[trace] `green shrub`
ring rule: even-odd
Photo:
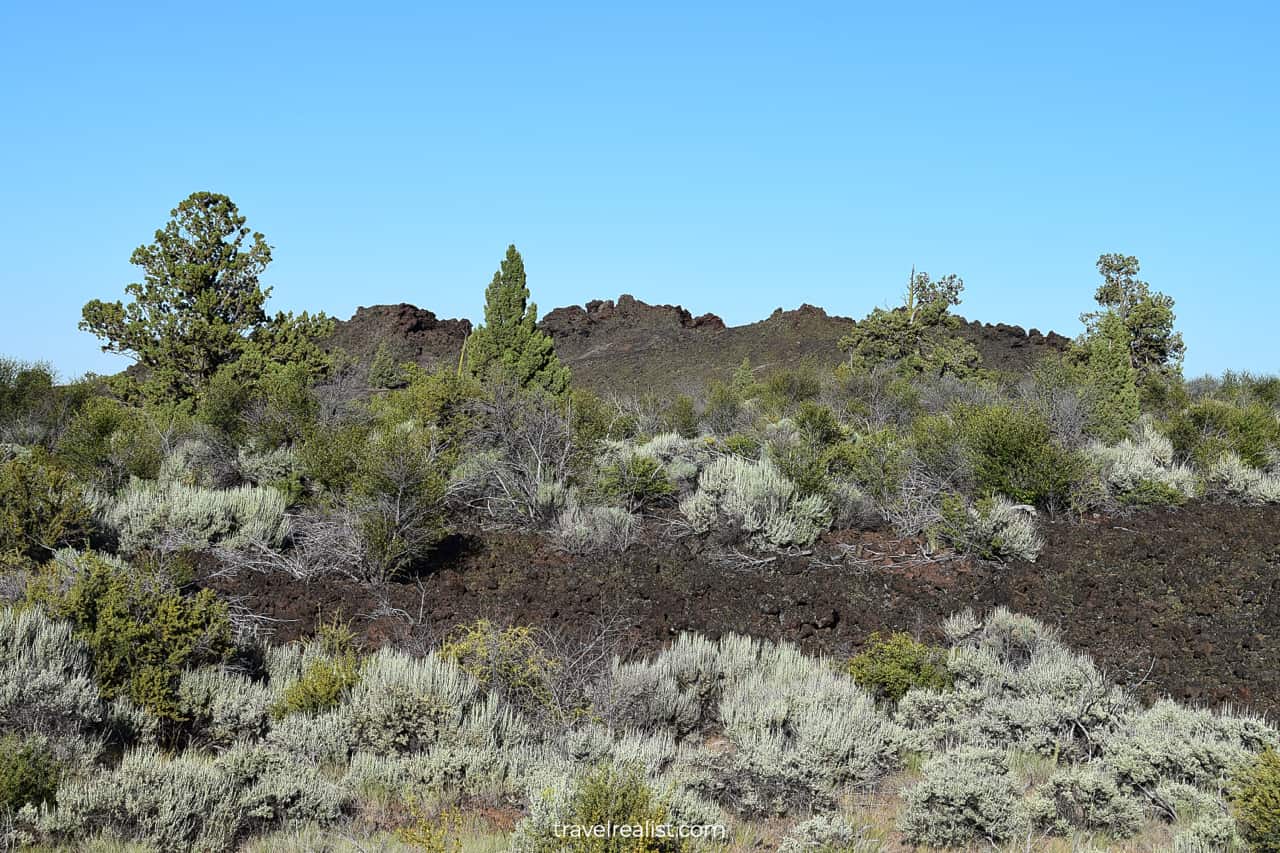
[[[894,633],[886,637],[876,632],[868,638],[865,648],[849,662],[848,671],[858,684],[883,700],[896,703],[912,688],[940,690],[950,689],[953,680],[946,666],[946,651],[917,641],[906,633]]]
[[[350,484],[350,503],[353,510],[368,572],[373,579],[386,580],[397,575],[428,554],[447,534],[445,504],[451,455],[442,445],[436,429],[405,424],[395,429],[378,430],[367,439],[357,458],[354,477]]]
[[[664,414],[664,424],[665,428],[685,438],[695,438],[699,433],[699,416],[693,399],[684,393],[674,398]]]
[[[31,565],[46,559],[53,549],[87,534],[91,523],[91,509],[75,477],[43,458],[43,454],[29,454],[0,463],[0,566]]]
[[[636,429],[635,418],[622,412],[588,390],[574,387],[568,394],[571,421],[575,444],[589,452],[599,441],[609,438],[624,438],[634,436]]]
[[[1258,853],[1280,853],[1280,754],[1275,749],[1267,748],[1250,764],[1237,771],[1230,786],[1230,797],[1237,820],[1241,824],[1244,836]]]
[[[322,487],[331,495],[342,494],[354,478],[362,451],[368,440],[370,430],[368,424],[353,422],[317,425],[307,435],[299,451],[299,459],[303,475],[312,482]]]
[[[15,811],[27,804],[39,806],[43,802],[53,803],[59,780],[59,767],[40,740],[25,740],[13,734],[0,735],[0,814],[9,811]]]
[[[841,456],[841,462],[851,479],[879,506],[885,506],[897,495],[910,463],[908,448],[900,435],[892,429],[883,429],[859,437],[852,448]]]
[[[983,495],[1003,495],[1017,502],[1052,507],[1066,506],[1073,484],[1083,473],[1084,464],[1078,455],[1056,444],[1052,439],[1048,423],[1035,411],[1006,404],[962,408],[959,414],[961,428],[977,487]]]
[[[271,709],[272,716],[278,718],[297,713],[313,715],[336,707],[359,680],[359,658],[354,645],[354,635],[349,628],[335,621],[321,627],[317,639],[324,653],[310,662],[297,680],[286,687],[281,698]]]
[[[481,619],[469,625],[459,627],[440,649],[440,656],[455,663],[486,689],[496,690],[518,707],[528,710],[548,707],[552,700],[551,685],[560,664],[546,652],[534,637],[533,629],[526,626],[498,627],[487,620]]]
[[[674,494],[675,488],[668,478],[662,465],[650,456],[634,455],[605,466],[599,472],[596,487],[602,498],[611,503],[620,504],[630,512],[635,512],[669,497]]]
[[[232,649],[228,607],[210,589],[185,597],[161,573],[135,568],[86,554],[64,593],[53,583],[31,590],[35,599],[57,617],[70,620],[89,650],[99,691],[106,700],[124,695],[162,719],[177,721],[182,718],[178,696],[179,677],[182,669],[225,659]]]
[[[750,459],[758,459],[761,451],[761,443],[759,439],[751,435],[740,433],[735,433],[726,437],[719,442],[720,446],[728,453]]]
[[[146,410],[130,407],[107,397],[91,397],[71,420],[55,446],[55,455],[60,463],[87,481],[103,483],[108,489],[114,489],[131,477],[147,479],[156,477],[164,455],[164,436],[175,434],[190,427],[190,419],[178,411]]]
[[[1271,460],[1273,452],[1280,444],[1280,422],[1268,406],[1256,403],[1240,406],[1212,399],[1196,402],[1170,420],[1165,429],[1179,457],[1206,467],[1228,452],[1234,453],[1249,466],[1263,469]]]
[[[776,413],[785,414],[803,402],[812,400],[818,397],[822,390],[822,384],[816,372],[807,368],[798,368],[775,371],[767,376],[760,388],[760,398],[767,408]]]
[[[669,818],[668,809],[650,788],[640,769],[604,765],[588,773],[579,783],[573,795],[565,824],[584,827],[636,825],[647,827],[665,824]],[[562,847],[550,848],[568,853],[665,853],[682,850],[684,845],[677,839],[663,838],[619,839],[572,838]],[[546,841],[564,841],[553,837]]]
[[[715,435],[726,435],[738,428],[743,410],[743,402],[742,391],[735,385],[716,382],[710,386],[702,420]]]

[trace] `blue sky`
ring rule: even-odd
[[[350,315],[358,305],[406,301],[447,316],[479,317],[484,287],[510,241],[520,246],[540,309],[625,293],[746,323],[807,301],[853,317],[896,298],[911,267],[964,276],[966,317],[1077,333],[1079,312],[1090,309],[1098,253],[1117,250],[1141,258],[1144,278],[1176,299],[1190,375],[1230,368],[1275,371],[1280,247],[1280,65],[1273,44],[1280,13],[1265,3],[564,4],[42,4],[0,1],[0,354],[52,361],[65,375],[123,367],[75,327],[85,300],[118,297],[137,275],[127,258],[192,190],[224,191],[275,248],[272,308]]]

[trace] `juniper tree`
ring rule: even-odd
[[[949,312],[952,306],[959,304],[964,285],[962,279],[952,273],[934,282],[926,272],[917,272],[913,269],[902,305],[891,309],[878,308],[856,325],[838,344],[849,353],[848,370],[869,370],[882,363],[894,364],[907,373],[966,376],[976,371],[980,358],[973,345],[954,334],[961,321]]]
[[[485,293],[484,324],[475,329],[466,341],[466,361],[472,375],[483,380],[508,382],[522,389],[537,389],[559,396],[569,388],[569,369],[558,360],[551,337],[537,328],[537,306],[530,302],[523,260],[512,244]]]
[[[325,315],[267,314],[264,307],[271,291],[261,286],[259,278],[270,262],[272,250],[261,233],[251,231],[233,201],[225,195],[196,191],[171,211],[171,220],[155,233],[153,243],[136,248],[130,261],[144,270],[144,281],[127,285],[128,303],[92,300],[83,307],[81,328],[105,340],[103,351],[130,355],[142,368],[142,381],[132,385],[148,399],[191,400],[198,397],[218,372],[238,367],[236,381],[251,383],[268,363],[305,363],[314,374],[322,372],[327,361],[314,341],[332,328]]]
[[[1137,382],[1138,375],[1130,360],[1129,333],[1119,314],[1105,313],[1097,322],[1093,332],[1083,343],[1083,375],[1088,411],[1088,428],[1091,433],[1109,442],[1113,442],[1123,439],[1140,415],[1140,400]]]
[[[1174,299],[1153,289],[1146,282],[1137,278],[1141,265],[1136,257],[1112,253],[1100,255],[1096,265],[1104,280],[1095,293],[1095,298],[1102,310],[1084,314],[1081,318],[1091,336],[1097,333],[1103,320],[1111,313],[1122,322],[1128,338],[1127,347],[1130,363],[1136,372],[1139,388],[1150,389],[1161,382],[1179,377],[1185,348],[1181,333],[1175,331]]]

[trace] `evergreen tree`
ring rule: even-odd
[[[368,373],[368,383],[372,388],[385,389],[391,389],[405,386],[405,381],[399,366],[393,357],[385,341],[382,341],[379,346],[372,360]]]
[[[538,389],[557,396],[567,391],[570,377],[568,368],[559,362],[550,336],[537,329],[537,306],[528,301],[530,296],[523,261],[515,246],[511,245],[492,281],[486,289],[485,323],[474,330],[466,341],[466,361],[472,375],[483,380],[509,382],[523,389]]]
[[[271,289],[261,287],[258,279],[271,260],[271,248],[261,233],[251,232],[235,204],[225,195],[197,191],[178,205],[165,227],[155,232],[153,243],[135,249],[130,261],[144,270],[144,281],[125,287],[132,300],[128,305],[92,300],[83,307],[81,328],[105,340],[102,350],[130,355],[142,368],[140,383],[129,378],[130,390],[139,390],[147,399],[187,401],[196,399],[218,373],[234,370],[236,382],[253,382],[270,363],[305,363],[313,374],[323,373],[328,361],[314,342],[333,328],[324,316],[280,314],[270,318],[263,309]]]
[[[902,305],[889,310],[877,308],[859,323],[838,344],[849,353],[848,370],[869,371],[879,364],[892,364],[907,373],[920,374],[967,376],[974,373],[981,358],[972,344],[955,334],[960,320],[950,313],[950,308],[959,303],[964,284],[954,273],[933,282],[927,273],[913,271]]]
[[[1125,437],[1140,415],[1140,397],[1137,383],[1138,375],[1130,360],[1129,334],[1123,319],[1116,313],[1104,312],[1097,320],[1092,334],[1082,342],[1082,364],[1088,414],[1088,428],[1091,433],[1108,442],[1115,442]]]
[[[1181,334],[1175,331],[1174,301],[1171,297],[1151,289],[1148,283],[1139,279],[1140,264],[1136,257],[1113,253],[1100,255],[1096,265],[1104,280],[1095,293],[1095,298],[1102,310],[1084,314],[1081,319],[1086,325],[1090,336],[1096,333],[1101,322],[1110,315],[1117,316],[1123,325],[1127,338],[1126,347],[1130,362],[1136,372],[1139,387],[1147,391],[1180,378],[1185,347]]]

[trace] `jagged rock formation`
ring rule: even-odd
[[[554,338],[559,357],[573,370],[574,383],[600,392],[625,391],[699,392],[710,379],[727,379],[745,357],[762,373],[778,368],[805,366],[827,371],[842,361],[838,343],[854,321],[806,304],[788,312],[779,308],[763,321],[729,328],[719,316],[709,313],[696,316],[681,306],[648,304],[625,293],[616,300],[600,300],[551,310],[538,325]],[[329,343],[349,351],[361,365],[367,367],[381,343],[385,342],[394,358],[431,368],[456,365],[463,342],[473,326],[466,319],[439,319],[430,311],[402,304],[361,307],[350,320],[339,322]],[[987,368],[1012,372],[1025,370],[1043,354],[1066,347],[1067,337],[1009,325],[965,322],[960,331],[977,346]]]
[[[396,362],[414,362],[430,369],[447,364],[456,364],[462,345],[472,328],[471,321],[464,319],[438,319],[433,312],[402,303],[398,305],[379,305],[359,308],[350,320],[336,322],[332,337],[326,342],[328,346],[341,348],[355,358],[358,364],[367,369],[380,345],[385,343]]]

